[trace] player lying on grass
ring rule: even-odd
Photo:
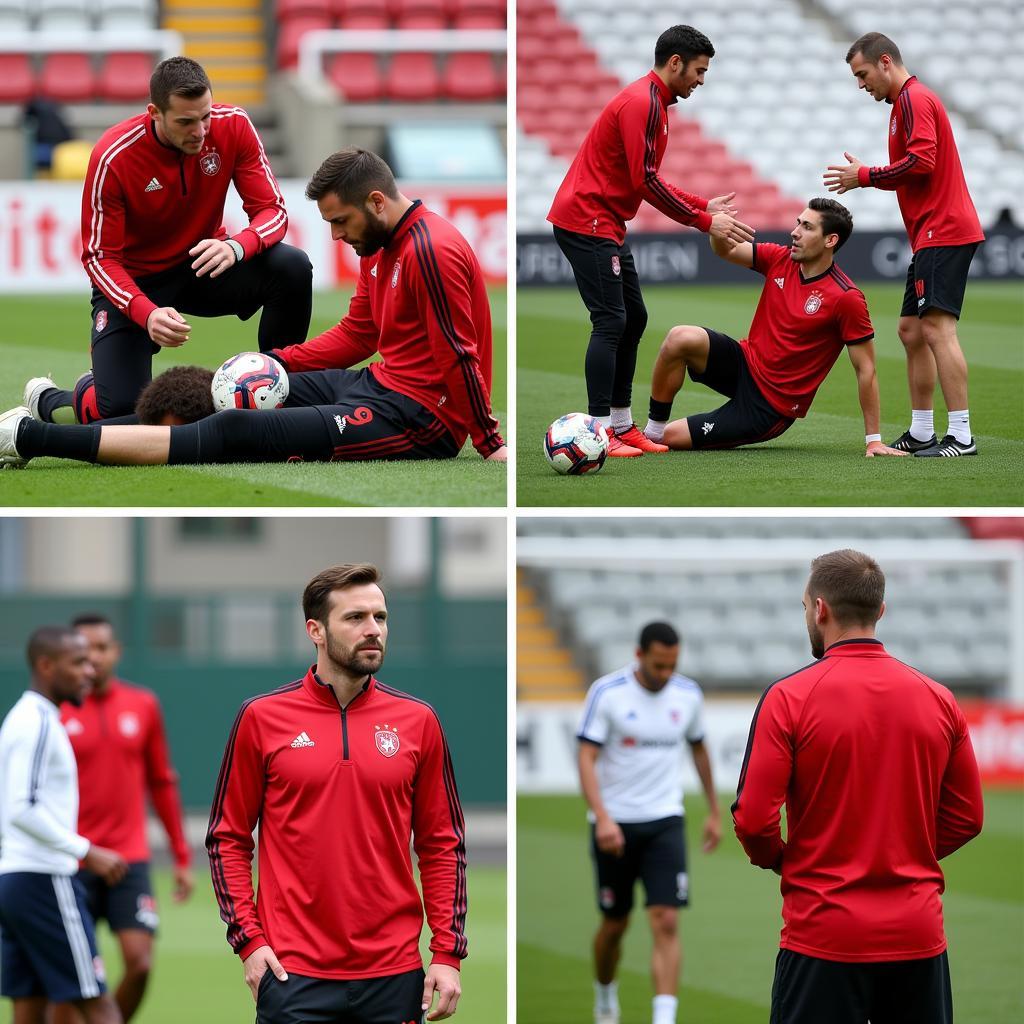
[[[370,152],[349,148],[328,158],[310,182],[306,194],[316,201],[336,240],[352,245],[361,258],[359,283],[345,319],[319,337],[272,352],[290,371],[291,396],[286,408],[270,412],[225,411],[194,423],[171,426],[113,425],[69,426],[37,422],[34,409],[22,406],[0,417],[0,463],[15,466],[42,455],[121,465],[190,464],[198,463],[453,458],[469,436],[483,458],[504,462],[508,454],[490,409],[491,323],[486,291],[478,261],[466,241],[448,222],[400,194],[386,162]],[[382,359],[360,370],[347,369],[377,352]]]
[[[879,402],[872,328],[864,295],[833,262],[834,254],[852,233],[852,218],[848,210],[833,199],[812,198],[791,233],[792,246],[753,242],[739,243],[711,236],[711,246],[716,255],[764,275],[766,280],[747,338],[739,342],[714,330],[692,325],[673,327],[662,344],[653,370],[650,415],[644,434],[677,450],[732,448],[775,438],[808,413],[813,397],[845,346],[857,376],[858,395],[864,418],[866,456],[904,454],[881,443]],[[727,396],[730,401],[716,410],[668,422],[673,399],[682,386],[688,369],[691,379]]]

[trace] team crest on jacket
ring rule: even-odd
[[[391,277],[391,287],[394,288],[397,286],[400,270],[401,262],[396,260]]]
[[[221,166],[221,159],[218,153],[214,152],[210,152],[200,158],[200,165],[203,172],[210,176],[216,175],[219,171]]]
[[[620,257],[617,255],[613,255],[611,259],[611,263],[613,274],[616,276],[620,276],[621,272],[621,268]]]
[[[121,714],[118,719],[118,724],[120,732],[127,737],[132,737],[139,733],[141,726],[137,715],[133,712],[128,711]]]
[[[805,303],[804,310],[806,314],[814,314],[821,308],[822,302],[822,298],[821,294],[815,291],[808,298]]]
[[[102,309],[97,312],[95,319],[95,329],[97,333],[101,333],[106,327],[108,320],[108,315],[107,311]]]
[[[380,753],[389,758],[394,756],[398,752],[400,745],[400,741],[396,731],[392,730],[386,722],[383,727],[375,725],[375,743]]]

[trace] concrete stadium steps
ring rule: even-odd
[[[519,699],[535,701],[580,700],[585,693],[585,681],[582,673],[574,664],[570,651],[563,646],[556,631],[548,625],[549,617],[542,606],[537,592],[520,572],[517,583],[517,689]]]
[[[165,0],[163,7],[163,27],[180,32],[185,39],[184,53],[203,64],[214,86],[215,101],[246,106],[260,106],[266,102],[267,72],[267,30],[261,0],[215,0],[211,4],[199,0]]]

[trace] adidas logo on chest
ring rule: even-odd
[[[293,748],[315,747],[315,743],[308,735],[306,731],[302,731],[289,745]]]

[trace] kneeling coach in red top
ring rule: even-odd
[[[257,1024],[293,1024],[313,1020],[353,1024],[420,1021],[437,993],[438,1005],[425,1019],[440,1020],[453,1015],[460,994],[459,967],[467,951],[464,822],[447,744],[435,711],[425,702],[387,686],[375,677],[384,659],[388,609],[373,565],[342,565],[321,572],[309,583],[302,598],[307,632],[317,649],[317,662],[302,679],[244,702],[230,733],[214,800],[207,841],[214,887],[231,946],[244,962],[245,979],[257,1002]],[[424,974],[418,947],[424,904],[431,933],[431,964]],[[252,876],[253,832],[258,824],[258,887],[254,898]],[[424,903],[415,884],[410,854],[410,837],[417,856]]]

